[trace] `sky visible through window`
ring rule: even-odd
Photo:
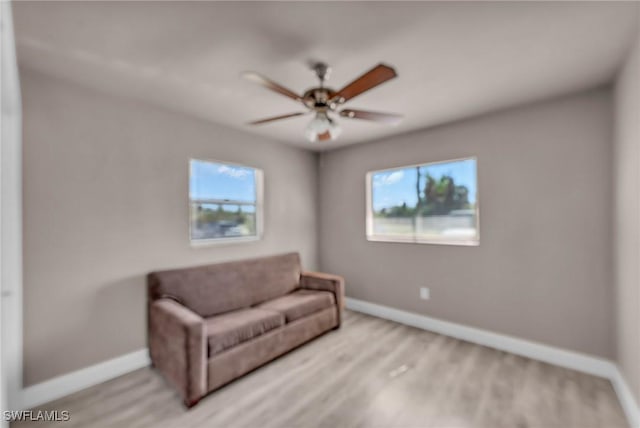
[[[255,170],[251,168],[205,161],[195,160],[191,160],[190,177],[190,199],[213,199],[252,202],[256,203],[256,189]]]
[[[395,206],[399,206],[405,203],[412,208],[417,203],[416,186],[417,171],[416,166],[384,171],[373,174],[373,209],[377,211]],[[429,164],[421,166],[421,179],[420,188],[424,187],[427,173],[437,179],[445,175],[452,177],[457,185],[467,186],[469,203],[476,204],[476,159],[466,159],[457,161]]]

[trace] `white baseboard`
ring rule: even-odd
[[[117,377],[132,371],[149,365],[150,361],[147,349],[137,351],[91,366],[24,388],[21,393],[20,402],[20,409],[25,410],[54,400]]]
[[[640,420],[638,403],[633,396],[616,364],[609,360],[506,335],[463,325],[360,300],[346,297],[346,308],[359,312],[452,337],[537,360],[597,376],[609,379],[612,383],[631,426],[640,428]]]
[[[630,425],[633,428],[640,428],[640,403],[633,394],[620,370],[616,367],[614,374],[610,380],[619,399],[621,405],[626,415]]]

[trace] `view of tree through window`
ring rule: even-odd
[[[478,244],[478,213],[476,163],[476,159],[465,159],[453,161],[433,163],[369,173],[370,201],[367,231],[368,238],[372,240],[438,243],[436,242],[471,244]]]
[[[190,226],[192,240],[211,240],[225,238],[237,238],[258,236],[257,223],[257,182],[259,171],[248,167],[198,160],[190,160]]]

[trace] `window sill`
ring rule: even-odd
[[[229,244],[253,242],[261,240],[261,236],[249,236],[245,237],[240,237],[218,238],[208,239],[194,240],[190,240],[190,245],[192,248],[196,248],[213,246]]]
[[[367,241],[374,242],[400,243],[405,244],[414,244],[437,245],[460,246],[479,246],[480,244],[479,239],[460,240],[444,239],[432,239],[410,238],[386,236],[367,236]]]

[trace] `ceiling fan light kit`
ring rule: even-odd
[[[333,140],[340,135],[341,129],[332,114],[345,118],[366,120],[395,125],[402,119],[402,115],[396,114],[347,109],[337,110],[345,103],[351,99],[397,76],[393,68],[384,64],[379,64],[338,91],[336,91],[323,85],[331,69],[326,63],[318,62],[311,65],[320,82],[320,86],[309,89],[301,96],[286,88],[255,72],[246,72],[242,74],[244,78],[303,104],[309,111],[286,114],[250,122],[252,126],[312,113],[316,113],[314,117],[305,129],[305,136],[310,142]]]
[[[311,120],[305,130],[305,136],[310,142],[332,140],[336,139],[341,134],[341,128],[334,120],[330,118],[326,112],[317,112],[315,118]]]

